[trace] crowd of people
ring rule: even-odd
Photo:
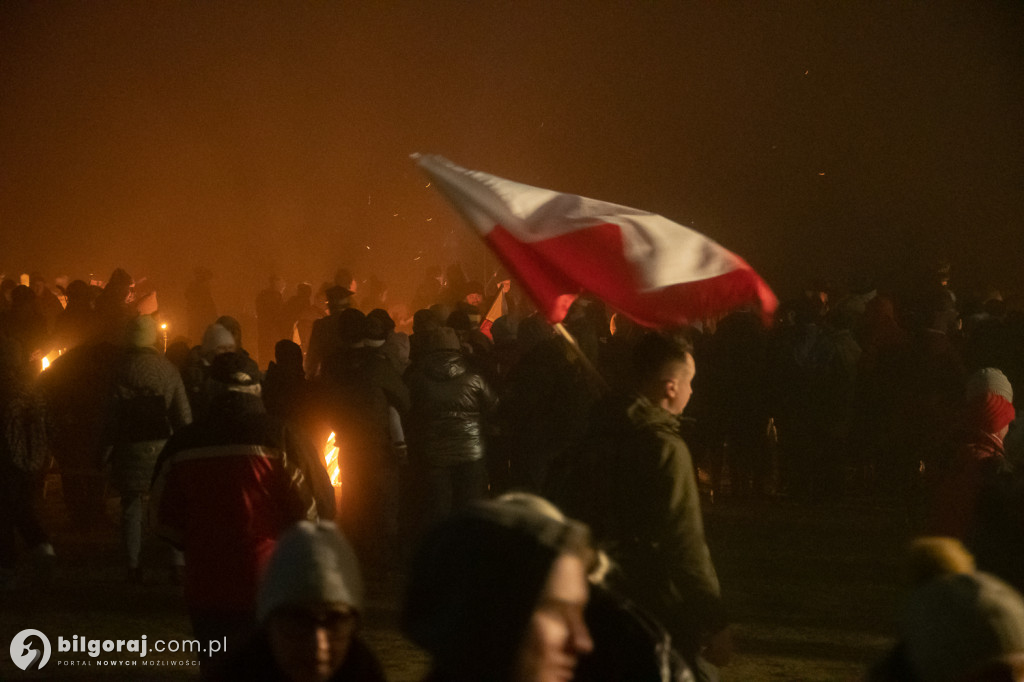
[[[199,268],[186,293],[188,337],[166,338],[153,291],[120,268],[104,284],[3,281],[0,320],[0,583],[8,590],[45,575],[58,554],[33,508],[45,475],[58,474],[70,518],[85,527],[105,517],[108,491],[120,497],[126,581],[165,578],[180,582],[196,638],[228,640],[227,655],[204,663],[204,676],[228,679],[383,680],[381,663],[358,635],[364,572],[409,574],[402,629],[434,658],[429,680],[706,680],[731,659],[733,637],[705,534],[701,505],[731,498],[809,506],[861,495],[900,506],[922,535],[940,537],[958,558],[919,577],[914,591],[930,595],[923,609],[959,608],[974,615],[946,621],[917,614],[911,621],[938,623],[929,637],[911,627],[892,656],[869,673],[872,680],[1024,680],[1024,475],[1024,429],[1015,429],[1014,387],[1024,382],[1024,311],[1011,309],[995,291],[977,297],[954,295],[944,270],[899,293],[864,285],[843,290],[817,284],[780,306],[770,327],[756,310],[740,310],[676,330],[646,330],[585,294],[576,300],[561,326],[548,325],[510,279],[471,283],[456,268],[428,270],[408,305],[389,306],[386,286],[373,276],[362,282],[344,268],[319,289],[300,283],[290,299],[279,276],[255,297],[257,347],[248,352],[238,319],[217,313],[208,271]],[[935,644],[968,628],[980,645],[959,649],[956,665],[936,662],[953,650]],[[327,434],[338,449],[336,470],[328,471]]]

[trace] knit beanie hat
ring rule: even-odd
[[[226,315],[222,315],[216,319],[214,323],[223,327],[232,335],[235,343],[235,348],[243,348],[242,341],[242,335],[241,324],[236,318]]]
[[[902,614],[901,630],[906,658],[917,679],[923,682],[951,682],[962,678],[973,670],[997,657],[1024,652],[1024,601],[1016,590],[992,575],[981,573],[942,576],[927,583],[912,593]]]
[[[514,665],[522,639],[557,556],[573,548],[589,546],[586,526],[573,522],[563,522],[521,505],[482,501],[454,515],[433,530],[414,557],[401,624],[408,637],[433,655],[435,668],[463,673],[469,678],[501,680]]]
[[[236,347],[235,338],[227,328],[215,323],[207,327],[204,334],[202,342],[202,350],[205,355],[212,355],[217,353],[219,348],[229,348],[234,351]]]
[[[128,345],[135,347],[142,348],[154,346],[158,337],[158,329],[155,321],[150,315],[141,315],[131,320],[128,324],[126,337]]]
[[[333,523],[301,521],[281,536],[264,572],[257,598],[257,616],[262,623],[279,607],[329,603],[343,603],[359,611],[363,608],[363,583],[356,555],[351,545]]]
[[[997,395],[1012,403],[1013,399],[1013,389],[1008,379],[1003,372],[995,368],[982,368],[971,374],[966,381],[965,392],[965,400],[971,402],[989,393]]]
[[[995,368],[984,368],[973,373],[967,380],[965,388],[965,419],[968,427],[987,433],[997,433],[1013,421],[1015,417],[1012,386],[1003,372]]]

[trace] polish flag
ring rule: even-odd
[[[493,337],[490,330],[494,323],[508,312],[505,289],[501,288],[494,302],[491,306],[488,313],[480,326],[480,331],[493,341]]]
[[[766,284],[744,260],[702,234],[653,213],[587,198],[538,188],[458,167],[440,156],[414,155],[419,165],[510,270],[552,324],[561,321],[577,295],[586,290],[646,327],[667,328],[718,315],[748,303],[758,307],[767,323],[777,306],[777,299]]]

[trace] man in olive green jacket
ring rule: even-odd
[[[706,544],[695,471],[688,449],[679,432],[679,419],[692,393],[691,382],[696,371],[693,357],[682,343],[661,334],[650,334],[639,342],[634,353],[635,394],[605,401],[595,413],[592,428],[578,461],[586,464],[572,469],[574,491],[566,497],[554,494],[556,501],[564,504],[567,513],[589,523],[601,545],[618,568],[608,578],[612,587],[651,612],[671,633],[674,647],[695,670],[698,654],[718,665],[729,660],[730,639],[721,603],[719,582]]]

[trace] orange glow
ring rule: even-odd
[[[339,488],[342,486],[339,458],[339,449],[336,443],[335,433],[331,432],[326,441],[323,452],[324,452],[325,465],[331,481],[332,486]]]

